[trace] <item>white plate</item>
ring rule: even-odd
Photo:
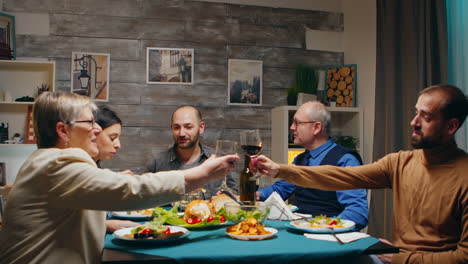
[[[327,228],[320,228],[312,227],[308,221],[304,220],[300,220],[296,221],[291,221],[288,225],[288,227],[299,230],[307,232],[316,233],[332,233],[330,232],[332,231]],[[346,232],[351,230],[355,227],[355,223],[353,221],[347,220],[341,220],[343,223],[343,227],[334,228],[334,232]]]
[[[124,236],[127,234],[131,234],[131,230],[135,228],[135,227],[126,228],[117,230],[113,233],[113,236],[119,239],[130,241],[139,242],[167,242],[179,240],[184,238],[190,235],[190,231],[185,228],[177,226],[168,226],[171,230],[171,232],[177,232],[181,231],[185,233],[181,235],[182,236],[167,238],[169,239],[133,239],[135,238]]]
[[[274,236],[278,231],[277,229],[273,228],[265,227],[264,229],[267,231],[271,232],[270,234],[260,235],[237,235],[226,232],[224,233],[226,234],[230,237],[234,239],[243,240],[262,240],[270,238]]]
[[[152,217],[152,214],[141,214],[135,211],[131,211],[131,212],[130,216],[127,212],[128,211],[113,211],[115,212],[111,212],[111,215],[115,217],[120,219],[135,220],[144,220],[148,219]]]

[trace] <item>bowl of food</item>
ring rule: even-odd
[[[262,223],[269,215],[270,209],[264,202],[256,202],[255,205],[241,205],[237,203],[228,203],[224,204],[227,219],[237,224],[250,218],[256,219],[258,223]]]

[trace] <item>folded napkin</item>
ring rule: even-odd
[[[347,233],[336,233],[336,234],[343,243],[347,243],[358,240],[364,238],[368,237],[371,235],[365,233],[357,232],[349,232]],[[330,241],[337,242],[336,238],[332,235],[330,234],[316,234],[304,233],[304,236],[307,238],[313,239]]]
[[[270,207],[269,219],[280,220],[294,220],[300,218],[300,217],[294,215],[286,204],[281,197],[277,192],[273,192],[265,201],[265,204],[269,207]]]

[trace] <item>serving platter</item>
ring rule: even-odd
[[[183,232],[183,234],[179,236],[175,237],[172,237],[164,239],[137,239],[130,237],[129,237],[125,235],[131,234],[131,230],[135,228],[133,227],[116,230],[113,234],[113,236],[119,239],[127,241],[143,243],[155,243],[168,242],[177,241],[183,239],[187,237],[191,234],[190,231],[185,228],[177,226],[168,226],[171,230],[171,232]]]
[[[152,209],[148,209],[146,210],[134,211],[130,211],[130,215],[128,211],[117,211],[111,212],[111,215],[116,218],[128,220],[146,220],[152,218]],[[145,212],[146,213],[141,213],[141,212]]]
[[[237,235],[226,232],[224,233],[227,235],[231,238],[239,240],[246,240],[244,241],[251,240],[263,240],[268,239],[276,235],[278,231],[277,229],[268,227],[264,227],[265,230],[270,232],[270,234],[258,235]]]
[[[332,233],[332,232],[329,227],[314,227],[306,220],[296,220],[298,221],[293,221],[289,222],[287,226],[290,228],[306,232],[315,233]],[[342,227],[337,227],[333,228],[333,232],[346,232],[351,230],[355,227],[355,223],[353,221],[347,220],[340,220],[344,223]]]
[[[201,223],[193,224],[173,224],[171,225],[183,227],[191,230],[200,229],[215,229],[221,227],[227,226],[228,225],[232,225],[233,223],[228,221],[220,224]]]

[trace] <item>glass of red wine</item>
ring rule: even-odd
[[[263,146],[263,144],[262,140],[260,136],[260,131],[257,129],[253,130],[249,130],[241,131],[240,136],[240,141],[241,147],[246,155],[248,155],[253,163],[255,162],[255,160],[261,151]],[[258,172],[255,176],[258,178],[260,175]]]

